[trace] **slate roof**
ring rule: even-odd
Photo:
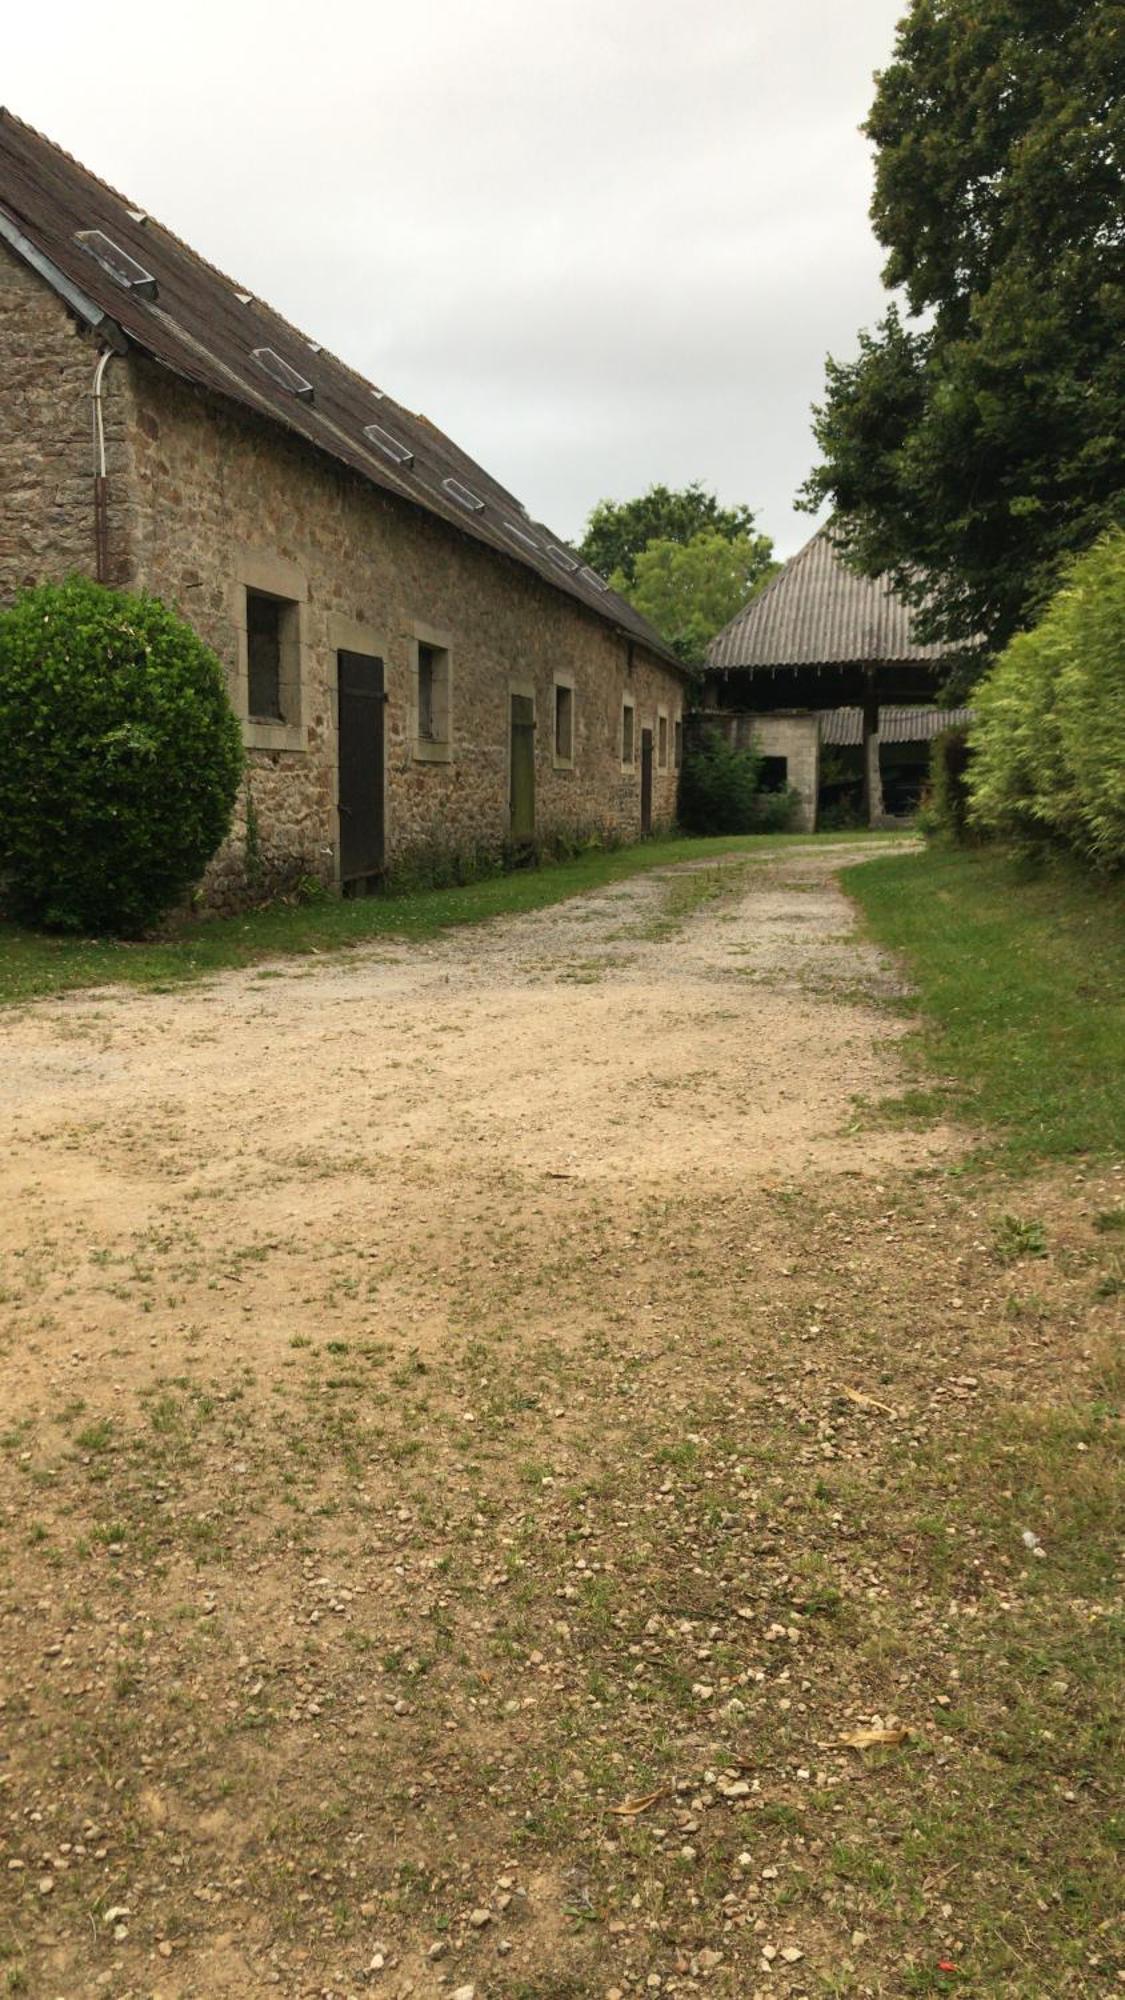
[[[12,113],[0,107],[0,237],[52,282],[73,313],[111,346],[134,346],[190,383],[242,406],[298,435],[375,486],[441,519],[453,528],[514,560],[683,673],[682,665],[646,620],[583,565],[549,529],[529,518],[522,504],[427,419],[411,413],[205,261],[157,222]],[[154,289],[121,283],[77,237],[98,230],[155,280]],[[308,400],[274,379],[254,356],[255,350],[271,350],[312,389]],[[398,463],[364,432],[373,424],[412,461]],[[450,480],[484,504],[470,508],[449,491]]]
[[[973,718],[973,711],[967,707],[944,709],[934,707],[884,706],[879,707],[879,737],[884,744],[928,742],[947,728],[969,725]],[[858,707],[841,707],[819,712],[821,746],[844,747],[862,746],[863,741],[863,710]]]
[[[910,609],[890,591],[884,579],[862,578],[847,568],[833,547],[828,529],[821,529],[763,590],[714,638],[708,651],[708,665],[721,669],[804,667],[942,660],[945,651],[939,644],[919,645],[912,638]]]

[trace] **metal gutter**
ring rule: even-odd
[[[0,207],[0,239],[23,261],[37,272],[63,300],[71,310],[106,342],[117,353],[123,354],[128,351],[129,339],[117,322],[67,278],[65,274],[28,239],[4,210]]]

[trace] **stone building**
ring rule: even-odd
[[[348,888],[418,851],[502,847],[557,833],[635,836],[673,821],[686,674],[647,622],[438,429],[353,372],[22,122],[0,110],[0,601],[27,585],[81,571],[174,604],[225,662],[248,753],[248,783],[232,838],[208,871],[204,899],[219,907],[246,894],[248,868],[261,887],[306,874]]]
[[[816,829],[822,748],[861,748],[860,768],[865,814],[873,827],[885,821],[881,724],[885,720],[896,746],[927,745],[941,725],[931,705],[919,713],[916,724],[907,712],[919,704],[932,704],[953,664],[941,647],[914,640],[910,609],[883,578],[861,577],[844,565],[826,527],[716,636],[708,650],[702,722],[720,727],[736,742],[754,741],[765,758],[768,780],[790,784],[797,795],[797,822],[803,831]],[[900,772],[905,760],[898,754],[891,761]]]

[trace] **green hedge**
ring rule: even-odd
[[[1092,865],[1107,871],[1125,866],[1125,532],[1105,536],[1072,567],[1067,581],[1036,628],[1015,638],[973,695],[975,721],[970,733],[972,758],[967,775],[971,821],[986,833],[1012,839],[1024,845],[1061,844]]]
[[[136,597],[79,578],[29,591],[0,617],[0,890],[9,913],[40,928],[134,936],[144,931],[192,886],[228,831],[243,765],[240,729],[231,709],[220,663],[189,626],[157,600]]]

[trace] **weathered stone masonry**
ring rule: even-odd
[[[135,351],[108,364],[104,385],[112,580],[175,604],[224,662],[247,739],[251,788],[266,874],[311,874],[331,883],[338,875],[336,653],[341,648],[381,656],[386,671],[386,854],[391,863],[423,848],[498,847],[509,832],[509,693],[528,692],[535,702],[536,831],[640,832],[641,731],[654,732],[653,824],[674,818],[676,725],[683,709],[683,681],[674,670],[519,563],[463,535],[421,508],[388,496],[278,427],[195,390]],[[90,389],[98,351],[40,279],[0,251],[0,368],[7,419],[0,448],[4,501],[0,545],[0,593],[94,566]],[[274,724],[248,720],[244,635],[247,586],[298,604],[300,681],[295,713]],[[424,758],[417,754],[417,643],[436,639],[449,649],[452,717],[448,757]],[[219,907],[242,894],[245,824],[241,819],[205,883],[206,901]],[[568,762],[555,756],[555,681],[573,686],[573,756]],[[634,762],[621,762],[624,701],[634,703]]]

